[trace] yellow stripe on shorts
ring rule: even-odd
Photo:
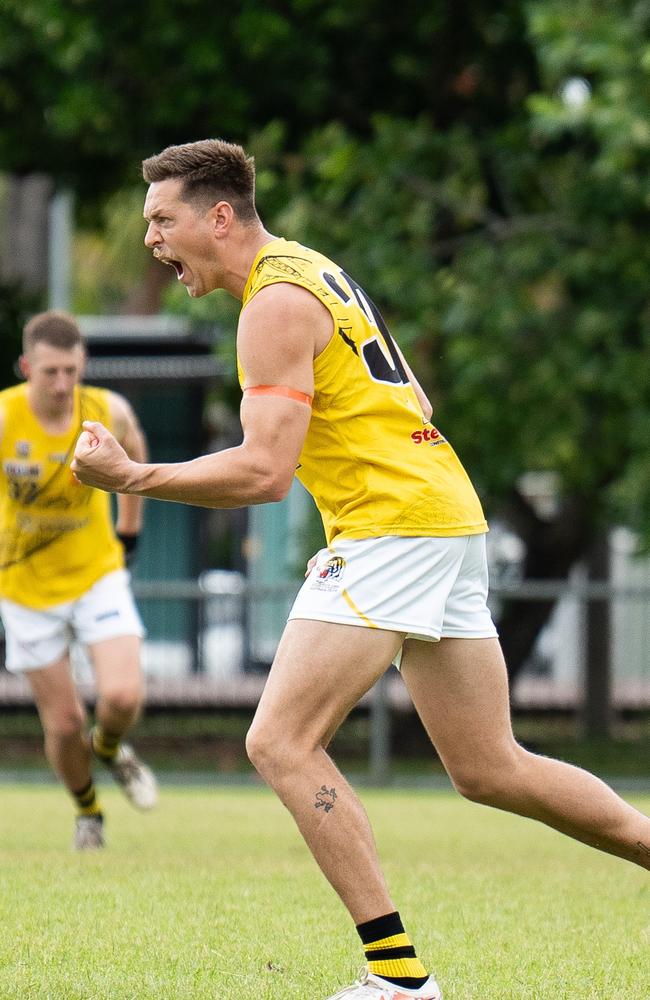
[[[356,614],[363,620],[368,627],[373,628],[378,628],[378,626],[367,617],[356,605],[350,596],[347,590],[341,590],[342,595],[346,602],[352,610]]]

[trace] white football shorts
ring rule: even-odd
[[[42,668],[59,660],[69,647],[72,640],[88,645],[119,636],[145,636],[145,630],[132,594],[128,570],[121,569],[106,574],[78,599],[60,604],[43,610],[36,610],[8,600],[0,600],[0,610],[6,638],[6,668],[13,673]]]
[[[405,637],[435,642],[444,637],[467,638],[490,638],[498,635],[487,604],[488,578],[485,534],[454,537],[412,537],[390,536],[357,540],[351,539],[336,541],[318,552],[316,562],[299,592],[289,615],[289,619],[310,619],[404,632]]]

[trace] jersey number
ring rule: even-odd
[[[340,272],[349,286],[359,307],[370,324],[377,327],[379,333],[364,343],[361,348],[361,355],[370,376],[375,381],[387,384],[409,384],[409,379],[392,337],[380,312],[374,303],[366,294],[359,284],[352,279],[345,271]],[[351,297],[331,273],[325,272],[322,277],[335,294],[347,305]],[[380,341],[380,335],[384,345],[383,350]]]
[[[22,505],[26,506],[32,504],[37,498],[39,491],[38,483],[32,480],[22,481],[14,479],[10,479],[8,483],[9,491],[12,500]]]

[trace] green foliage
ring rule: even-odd
[[[99,227],[81,227],[76,235],[73,252],[74,294],[74,311],[83,314],[109,314],[119,311],[132,289],[143,280],[150,256],[143,243],[145,228],[142,215],[143,203],[142,185],[120,190],[106,199],[102,206]]]
[[[496,12],[490,0],[476,0],[459,10],[442,0],[427,5],[408,0],[397,6],[384,0],[290,0],[278,6],[247,0],[220,5],[207,0],[178,0],[173,4],[112,0],[110,10],[99,0],[5,0],[0,7],[0,169],[20,173],[44,169],[88,200],[138,179],[140,160],[169,144],[217,134],[239,140],[272,120],[285,120],[292,147],[297,146],[304,131],[336,119],[360,134],[367,133],[369,118],[374,112],[410,116],[425,108],[433,119],[449,123],[459,112],[503,117],[514,74],[520,87],[531,67],[528,52],[520,46],[522,16],[519,0],[505,0]],[[481,77],[480,99],[469,106],[465,95]]]
[[[650,425],[650,246],[646,235],[650,197],[650,132],[645,127],[650,109],[649,4],[635,4],[633,14],[616,5],[531,3],[529,29],[544,87],[525,98],[505,123],[485,123],[480,132],[462,122],[441,131],[425,116],[415,119],[374,116],[371,135],[361,138],[339,123],[312,132],[297,154],[286,155],[281,133],[265,132],[256,151],[264,183],[259,200],[271,230],[291,234],[332,254],[377,300],[394,334],[403,343],[433,397],[439,422],[458,448],[493,513],[526,470],[556,470],[562,494],[589,497],[594,524],[619,519],[650,536],[650,463],[647,456]],[[583,103],[576,103],[569,86],[576,77]]]
[[[0,167],[14,171],[45,169],[74,185],[84,205],[138,177],[140,158],[170,143],[217,133],[244,142],[257,156],[259,205],[268,228],[329,251],[372,294],[432,396],[441,428],[453,440],[493,514],[528,470],[554,470],[563,494],[586,499],[595,524],[620,521],[640,530],[650,545],[650,247],[646,235],[650,205],[650,3],[646,0],[507,0],[496,8],[488,0],[391,6],[383,0],[294,0],[271,6],[248,0],[220,7],[203,0],[182,0],[174,5],[112,3],[110,17],[99,0],[6,0],[0,14]],[[142,258],[129,259],[116,233],[134,207],[113,211],[114,251],[106,269],[114,274],[98,303],[108,309],[124,291],[126,273],[139,273]],[[178,285],[169,289],[166,307],[234,327],[238,304],[222,295],[191,303]],[[92,254],[88,254],[79,301],[91,302]]]

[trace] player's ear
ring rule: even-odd
[[[235,214],[232,206],[228,201],[222,200],[213,205],[210,211],[214,234],[218,239],[228,234],[234,220]]]
[[[28,379],[31,373],[31,367],[28,358],[24,354],[19,357],[18,364],[19,369],[21,374],[23,378]]]

